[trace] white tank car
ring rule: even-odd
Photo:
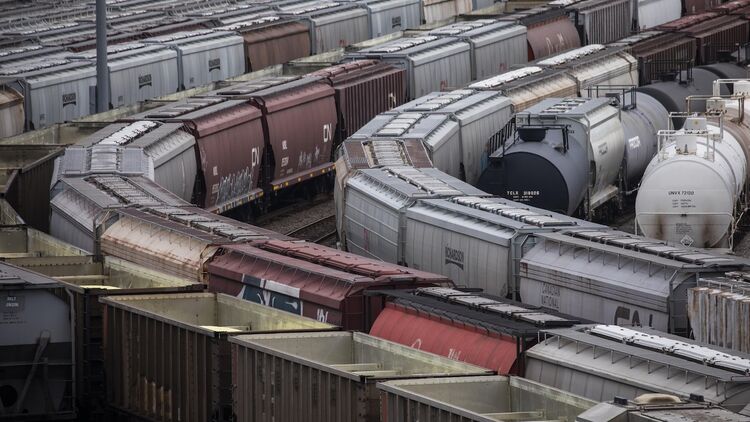
[[[636,228],[646,236],[686,245],[707,248],[731,248],[731,232],[735,217],[735,206],[744,188],[747,171],[747,160],[741,144],[748,141],[746,128],[720,121],[711,121],[704,117],[689,117],[680,131],[659,131],[660,150],[645,171],[636,200]]]

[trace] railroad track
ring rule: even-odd
[[[286,235],[311,242],[316,243],[323,243],[336,238],[336,217],[334,213],[333,215],[327,215],[314,221],[287,232]]]

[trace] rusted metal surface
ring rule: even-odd
[[[539,59],[574,48],[580,47],[581,43],[578,32],[572,22],[566,17],[558,17],[547,21],[533,24],[528,26],[527,38],[528,46],[528,60],[531,61]]]
[[[256,71],[273,65],[285,63],[292,60],[310,55],[310,37],[307,25],[299,22],[274,16],[245,22],[241,22],[223,27],[222,29],[238,31],[244,39],[248,72]]]
[[[720,5],[723,2],[720,0],[683,0],[683,7],[684,9],[683,13],[687,15],[699,14],[706,11],[711,10]]]
[[[337,114],[334,95],[336,91],[328,85],[310,78],[304,78],[299,80],[261,90],[252,94],[252,101],[262,112],[263,129],[266,139],[266,152],[264,156],[269,172],[270,188],[275,191],[327,173],[333,170],[332,152],[337,121]]]
[[[239,334],[333,330],[333,326],[293,315],[227,296],[207,293],[185,293],[181,294],[106,297],[100,301],[104,304],[105,340],[104,344],[107,379],[107,401],[116,408],[148,420],[189,422],[216,421],[232,421],[232,374],[236,370],[231,359],[228,338]]]
[[[64,147],[57,145],[0,145],[0,198],[5,198],[25,222],[38,229],[45,232],[49,232],[49,221],[50,209],[49,192],[54,166],[54,160],[64,152]]]
[[[378,261],[314,244],[270,240],[249,245],[225,246],[207,265],[209,290],[229,294],[290,312],[338,325],[351,330],[368,330],[385,303],[382,298],[365,296],[365,291],[375,289],[399,289],[452,284],[446,277]]]
[[[351,139],[344,142],[339,150],[339,156],[344,159],[347,170],[375,168],[387,166],[409,166],[417,168],[429,168],[433,167],[426,149],[421,141],[417,139],[390,139],[376,138],[374,139]]]
[[[338,113],[338,122],[335,137],[335,145],[338,145],[358,130],[378,114],[387,111],[404,103],[406,96],[406,71],[391,65],[373,60],[359,60],[326,68],[313,73],[312,76],[321,76],[335,89],[335,96]]]
[[[357,332],[311,333],[256,335],[241,335],[230,338],[233,364],[234,402],[237,422],[294,421],[327,422],[372,422],[381,420],[381,406],[376,384],[390,379],[423,378],[441,376],[476,376],[490,374],[485,369],[424,352]]]
[[[160,207],[141,210],[131,209],[119,210],[117,221],[102,229],[100,240],[102,252],[106,254],[119,257],[146,267],[193,280],[205,281],[204,265],[213,255],[220,245],[268,239],[288,239],[286,236],[210,213],[198,208],[182,208]]]
[[[718,13],[708,12],[704,13],[687,15],[681,18],[661,25],[654,29],[667,32],[673,32],[687,29],[692,26],[697,24],[719,16]]]

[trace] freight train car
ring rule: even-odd
[[[70,300],[59,282],[46,276],[5,263],[0,263],[0,297],[3,303],[3,334],[0,338],[0,353],[4,356],[3,375],[1,383],[3,413],[0,418],[8,420],[35,419],[72,419],[76,417],[75,365],[74,348],[75,334]]]
[[[581,323],[580,319],[555,312],[544,308],[534,307],[467,289],[437,288],[420,288],[410,292],[395,291],[377,292],[387,297],[386,307],[376,320],[370,331],[372,335],[419,349],[493,370],[502,375],[511,374],[520,375],[524,373],[524,362],[523,353],[537,342],[540,328],[569,327]]]
[[[53,124],[73,120],[91,114],[95,109],[95,98],[92,94],[92,87],[96,86],[95,66],[89,62],[60,59],[51,59],[47,61],[42,60],[29,62],[21,62],[0,68],[0,81],[7,87],[21,94],[24,100],[25,126],[26,130],[40,129]]]
[[[243,74],[245,70],[244,49],[244,39],[236,33],[227,31],[209,30],[182,32],[144,39],[144,43],[156,44],[168,47],[176,51],[179,88],[183,90],[206,85],[212,82],[226,79]]]
[[[307,26],[297,20],[270,15],[272,16],[251,17],[224,25],[217,28],[218,30],[238,32],[243,38],[245,48],[246,72],[257,71],[273,65],[284,63],[299,58],[310,56],[310,37]],[[222,17],[218,17],[223,23],[227,20]]]
[[[525,110],[544,99],[554,97],[561,98],[578,96],[578,82],[563,71],[551,69],[545,70],[537,66],[529,66],[514,70],[468,85],[468,89],[499,91],[512,100],[514,113]]]
[[[598,44],[592,44],[538,61],[534,65],[543,68],[564,69],[566,73],[576,79],[578,83],[578,90],[579,96],[598,96],[596,91],[591,95],[589,89],[600,86],[603,95],[609,85],[620,86],[638,86],[638,65],[636,59],[619,48],[608,47]]]
[[[338,117],[334,89],[318,77],[285,77],[261,79],[220,89],[202,95],[206,97],[229,98],[236,102],[247,101],[260,111],[264,143],[262,148],[249,154],[239,149],[235,152],[251,159],[254,167],[262,165],[262,172],[250,180],[255,180],[259,189],[276,192],[329,173],[333,170],[332,158]],[[221,161],[213,161],[212,165],[217,165]]]
[[[358,332],[316,333],[245,335],[231,337],[233,359],[236,363],[236,387],[233,393],[237,422],[260,422],[277,420],[324,422],[361,422],[378,420],[382,415],[376,384],[388,380],[403,379],[490,375],[490,371],[471,365],[417,350]],[[297,372],[301,375],[299,384],[290,377],[277,378],[277,374]]]
[[[133,206],[159,206],[182,207],[190,205],[149,180],[139,176],[130,178],[115,174],[103,174],[84,177],[69,177],[61,179],[56,183],[51,200],[50,233],[55,237],[91,253],[96,252],[99,239],[97,230],[107,219],[113,217],[107,212],[115,209]]]
[[[99,229],[100,234],[98,238],[102,253],[114,256],[160,271],[192,280],[206,281],[205,264],[222,245],[272,239],[290,240],[286,236],[208,212],[196,207],[182,207],[157,206],[138,209],[132,207],[118,209],[108,224]]]
[[[59,145],[0,145],[0,198],[6,200],[26,223],[37,229],[48,232],[50,211],[49,196],[49,189],[53,174],[56,158],[63,154],[64,148]]]
[[[265,144],[265,136],[261,111],[244,101],[238,100],[228,100],[215,98],[189,98],[128,117],[124,122],[132,122],[146,120],[183,124],[189,133],[197,140],[197,155],[200,165],[192,202],[211,211],[221,212],[250,202],[263,194],[261,179],[261,159]]]
[[[194,137],[183,129],[180,123],[163,123],[155,121],[137,121],[132,123],[123,123],[111,124],[67,148],[64,155],[56,165],[56,174],[52,177],[56,181],[61,177],[78,176],[94,173],[113,173],[122,172],[122,167],[129,158],[138,162],[139,150],[129,154],[123,153],[123,149],[142,150],[147,160],[143,173],[160,185],[185,201],[190,201],[193,195],[195,182],[197,175],[197,167],[195,147],[196,142]],[[120,163],[120,168],[112,167],[116,163]]]
[[[485,159],[488,155],[488,139],[503,129],[512,119],[512,105],[510,99],[492,91],[478,92],[471,90],[458,90],[445,93],[431,93],[394,109],[393,112],[403,113],[402,117],[408,114],[418,113],[422,115],[447,115],[458,123],[458,137],[459,169],[457,174],[451,173],[452,167],[441,167],[445,164],[456,161],[455,137],[449,136],[447,142],[436,137],[425,138],[424,140],[434,164],[439,169],[472,184],[476,184],[486,163]],[[412,130],[405,134],[410,138]],[[446,153],[455,155],[446,157]],[[371,135],[377,136],[377,132]]]
[[[523,303],[551,308],[557,311],[605,324],[649,326],[661,331],[682,335],[689,335],[687,315],[687,290],[695,286],[698,278],[743,269],[748,262],[741,258],[707,252],[703,250],[669,245],[663,242],[616,231],[563,230],[556,233],[541,233],[536,235],[537,243],[520,259],[520,296]]]
[[[595,325],[544,331],[543,340],[527,352],[527,378],[598,401],[607,400],[615,395],[628,399],[633,399],[645,393],[668,393],[684,398],[699,396],[706,402],[724,407],[729,410],[750,416],[750,385],[746,382],[750,361],[747,356],[650,329],[628,328],[606,325]]]
[[[730,99],[719,98],[720,88],[725,82],[717,79],[714,90],[715,98],[707,102],[711,110],[726,110],[727,114],[716,119],[711,116],[688,117],[682,130],[660,132],[660,152],[647,168],[636,203],[637,227],[646,235],[700,247],[732,248],[736,214],[736,204],[742,197],[747,179],[747,154],[750,131],[745,119],[747,107],[743,102],[750,92],[748,80],[730,80],[735,96]],[[682,177],[685,171],[689,172],[690,177]]]
[[[747,282],[748,272],[733,272],[721,277],[707,277],[699,279],[698,286],[688,290],[688,314],[693,335],[697,341],[745,353],[750,352],[750,300],[750,286]]]
[[[502,20],[516,22],[527,27],[528,62],[535,61],[557,53],[561,53],[570,49],[582,46],[577,29],[562,8],[541,6],[536,8],[514,13],[500,18]]]
[[[499,420],[577,420],[578,415],[594,407],[597,402],[519,377],[486,376],[488,377],[463,377],[436,379],[387,381],[379,384],[381,406],[386,420],[394,422],[406,422],[416,420],[439,420],[449,422],[491,422]]]
[[[406,69],[407,75],[407,99],[412,100],[431,92],[464,86],[472,80],[471,48],[469,43],[460,39],[452,38],[442,38],[432,35],[426,35],[417,37],[399,39],[345,54],[345,60],[370,59],[377,59]]]
[[[447,25],[427,32],[427,36],[458,38],[464,40],[471,45],[471,80],[483,79],[508,70],[515,65],[525,64],[528,58],[526,43],[527,30],[525,26],[507,22],[490,19],[480,19]]]
[[[587,422],[633,422],[647,420],[662,420],[665,415],[677,417],[681,422],[698,422],[706,420],[719,420],[727,422],[740,422],[745,421],[747,417],[709,403],[702,402],[694,402],[700,397],[694,396],[686,400],[676,396],[656,393],[654,394],[644,394],[631,400],[616,396],[613,403],[601,403],[578,415],[576,421]]]
[[[310,243],[289,241],[270,240],[254,242],[250,245],[225,246],[218,251],[207,265],[209,290],[228,294],[278,309],[337,325],[349,330],[367,331],[384,306],[382,298],[367,296],[365,292],[380,289],[411,289],[423,286],[453,286],[447,277],[386,263]]]
[[[224,295],[207,293],[186,293],[104,297],[101,301],[104,307],[105,356],[107,379],[107,402],[118,411],[145,419],[167,421],[198,420],[233,421],[233,380],[238,374],[237,360],[231,358],[229,338],[243,334],[260,333],[293,333],[334,330],[334,326]],[[164,364],[158,365],[147,365],[151,358]]]
[[[590,219],[597,215],[606,215],[606,204],[611,201],[621,201],[628,188],[635,188],[648,163],[657,151],[655,131],[665,129],[667,113],[659,103],[643,94],[624,94],[622,100],[633,102],[619,107],[612,107],[608,98],[547,99],[516,115],[516,133],[511,142],[507,142],[491,155],[489,167],[482,173],[478,186],[485,191],[537,207],[569,215],[578,214]],[[642,102],[643,110],[637,108]]]
[[[435,169],[423,169],[388,167],[377,169],[357,170],[350,175],[337,198],[342,243],[349,251],[391,262],[403,263],[408,266],[445,275],[466,286],[484,289],[487,293],[500,296],[515,292],[519,258],[534,242],[531,233],[570,228],[601,228],[601,226],[499,198],[488,198],[486,194]]]
[[[404,103],[406,99],[406,71],[389,64],[373,60],[359,60],[332,66],[308,74],[313,77],[321,77],[334,88],[338,121],[336,127],[334,145],[338,146],[345,140],[378,114],[387,111]]]

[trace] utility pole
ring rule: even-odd
[[[96,64],[97,74],[97,93],[96,98],[97,112],[103,112],[109,110],[109,80],[107,60],[107,39],[106,6],[106,0],[96,0],[96,44],[97,60]]]

